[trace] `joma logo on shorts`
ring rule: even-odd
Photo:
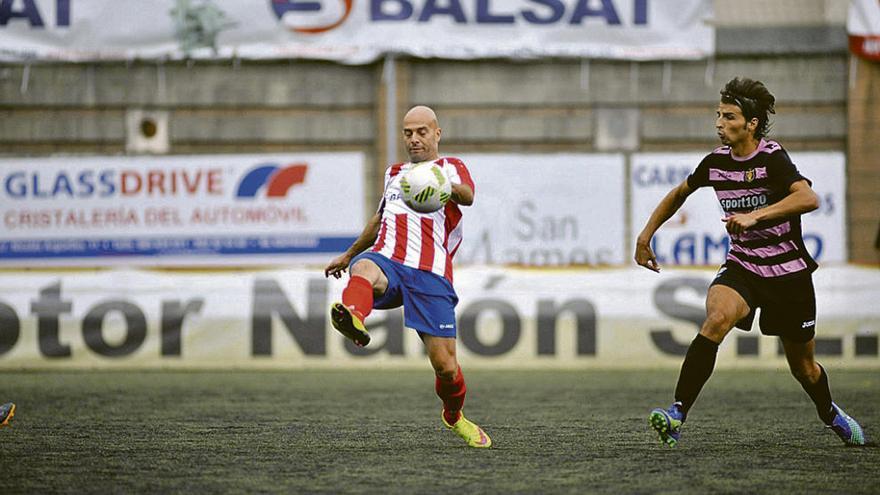
[[[807,328],[815,325],[815,320],[810,320],[808,321],[804,321],[802,324],[802,328]]]
[[[448,324],[440,324],[439,327],[441,329],[452,329],[455,327],[454,323],[450,323]]]

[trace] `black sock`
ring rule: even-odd
[[[703,386],[712,374],[714,367],[719,344],[714,342],[699,333],[690,345],[681,368],[679,379],[675,391],[675,400],[682,403],[682,411],[685,416],[695,401]]]
[[[818,380],[815,384],[810,384],[805,382],[801,382],[802,386],[816,406],[817,412],[819,416],[826,425],[830,425],[836,415],[836,411],[832,407],[832,399],[827,374],[822,366],[819,364],[820,372],[820,376]]]

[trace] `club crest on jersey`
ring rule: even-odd
[[[746,182],[750,182],[754,181],[756,174],[755,169],[750,169],[745,172],[745,173],[744,177]]]

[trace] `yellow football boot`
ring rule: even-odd
[[[331,322],[334,328],[345,336],[353,341],[357,345],[361,347],[365,346],[370,343],[371,338],[364,325],[363,318],[340,302],[336,302],[331,305]]]
[[[446,427],[452,430],[468,443],[469,447],[482,448],[489,448],[492,444],[490,437],[477,425],[464,417],[462,412],[459,418],[452,426],[447,422],[441,411],[441,420]]]

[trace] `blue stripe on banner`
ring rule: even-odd
[[[344,251],[356,240],[355,236],[330,237],[310,236],[274,236],[226,237],[215,236],[211,237],[192,237],[108,238],[0,241],[0,259],[91,258],[137,256],[158,256],[171,255],[176,256],[233,255],[289,254],[334,253]]]

